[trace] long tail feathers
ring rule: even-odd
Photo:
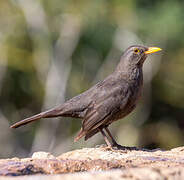
[[[33,116],[20,121],[10,126],[10,128],[17,128],[21,126],[25,125],[29,123],[40,119],[43,118],[55,117],[59,116],[59,114],[58,110],[54,109],[53,109],[46,111],[35,115]]]
[[[81,129],[76,137],[74,138],[74,142],[76,142],[81,138],[84,136],[85,136],[86,133]]]

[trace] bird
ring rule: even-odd
[[[62,116],[63,117],[69,117],[78,118],[82,119],[82,125],[80,131],[73,141],[77,141],[83,137],[87,140],[97,133],[101,133],[108,147],[112,148],[121,146],[116,141],[108,128],[111,123],[118,120],[123,118],[134,110],[140,97],[141,97],[143,85],[143,65],[148,55],[163,50],[158,47],[149,47],[141,45],[134,45],[129,47],[128,47],[120,57],[120,61],[114,71],[103,80],[99,82],[84,92],[49,110],[40,113],[22,120],[10,126],[12,128],[17,128],[24,125],[42,118],[50,118]]]

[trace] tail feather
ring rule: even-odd
[[[60,115],[57,109],[53,109],[46,111],[35,115],[31,117],[24,119],[10,126],[10,128],[17,128],[21,126],[25,125],[29,123],[40,119],[43,118],[56,117]]]
[[[82,128],[81,129],[76,137],[74,138],[74,142],[76,142],[81,138],[84,136],[85,136],[86,133],[84,132]]]

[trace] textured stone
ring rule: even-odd
[[[30,179],[28,178],[45,179],[71,179],[73,178],[78,179],[101,179],[99,180],[108,179],[134,179],[139,180],[168,179],[184,179],[184,148],[182,147],[176,148],[169,151],[163,151],[159,149],[151,151],[143,149],[131,150],[111,150],[105,147],[100,147],[98,148],[86,148],[65,153],[57,157],[55,157],[49,153],[43,152],[38,152],[33,154],[32,158],[27,158],[21,159],[17,158],[7,159],[0,159],[0,175],[5,176],[10,176],[5,179],[11,179],[10,175],[11,176],[19,176],[18,180],[19,179]],[[23,175],[34,175],[32,176],[21,176]],[[39,175],[44,174],[46,175]]]

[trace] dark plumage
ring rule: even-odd
[[[108,127],[112,122],[124,117],[128,114],[135,108],[141,93],[143,82],[142,66],[148,54],[156,52],[162,49],[153,47],[148,48],[144,46],[136,45],[135,46],[131,46],[125,50],[124,54],[121,56],[120,61],[116,68],[114,72],[107,77],[102,81],[98,83],[83,93],[67,101],[63,104],[50,110],[41,113],[25,119],[14,124],[10,128],[16,128],[39,119],[42,118],[50,118],[59,116],[81,118],[82,120],[82,127],[75,139],[75,141],[79,140],[81,137],[85,136],[85,140],[91,137],[100,131],[104,137],[105,140],[108,146],[119,146],[113,138],[108,129]],[[105,134],[104,128],[111,140],[112,144],[109,140],[107,135]]]

